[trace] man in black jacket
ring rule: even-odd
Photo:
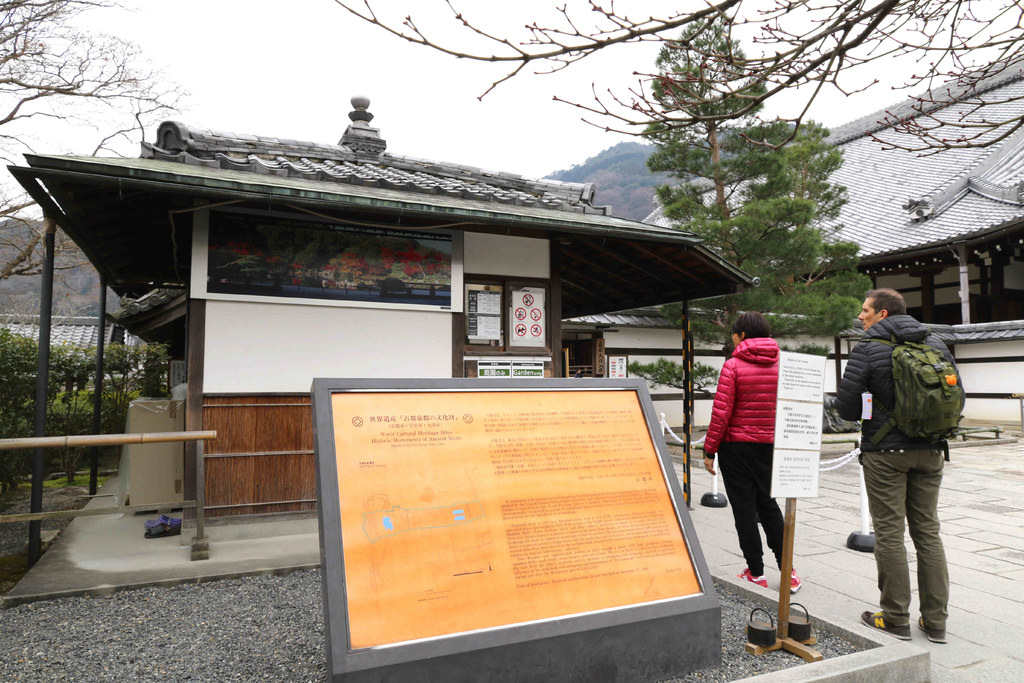
[[[904,537],[904,518],[917,553],[917,573],[921,615],[918,624],[932,642],[944,643],[949,589],[947,562],[940,536],[937,508],[946,444],[911,438],[895,427],[874,445],[870,438],[889,421],[885,406],[892,406],[894,401],[891,345],[861,341],[853,349],[837,393],[837,406],[840,416],[848,420],[862,419],[861,459],[875,535],[875,554],[880,594],[880,612],[863,612],[860,619],[867,625],[904,640],[911,639],[910,617],[911,587]],[[924,342],[937,349],[952,362],[952,356],[944,344],[915,319],[907,314],[903,296],[891,288],[868,291],[859,316],[868,338],[917,342]]]

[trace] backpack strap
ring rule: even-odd
[[[878,402],[886,411],[889,417],[886,421],[869,439],[872,445],[876,445],[896,426],[896,421],[892,409]],[[893,349],[898,343],[894,336],[888,340],[876,337],[867,337],[864,341],[874,341],[885,344]]]

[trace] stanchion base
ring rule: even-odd
[[[851,549],[862,552],[873,552],[875,547],[875,538],[874,534],[866,534],[857,532],[853,532],[848,537],[846,545]]]
[[[718,493],[714,493],[708,492],[703,495],[701,499],[701,505],[707,507],[718,508],[727,507],[727,500],[724,494]]]

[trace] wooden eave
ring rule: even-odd
[[[191,262],[192,213],[200,209],[220,206],[314,214],[338,223],[372,224],[383,229],[442,229],[549,238],[559,253],[563,318],[714,296],[738,291],[752,282],[751,277],[710,251],[693,234],[606,216],[402,192],[394,190],[217,169],[149,159],[29,156],[27,167],[9,166],[13,175],[78,244],[116,292],[136,296],[155,287],[188,285]]]

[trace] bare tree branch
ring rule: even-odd
[[[659,73],[635,71],[639,84],[621,95],[594,87],[591,103],[554,97],[583,110],[586,122],[606,130],[640,134],[653,125],[661,129],[742,118],[756,112],[768,101],[796,88],[799,100],[794,113],[777,118],[800,127],[814,101],[827,89],[852,95],[878,83],[868,69],[885,69],[893,59],[908,58],[921,68],[895,87],[919,92],[917,117],[893,116],[883,121],[892,128],[914,135],[917,141],[904,148],[923,153],[951,147],[984,146],[1004,138],[1022,125],[1024,113],[985,116],[1007,102],[985,94],[986,85],[997,79],[1021,74],[1024,44],[1024,6],[1017,0],[679,0],[680,10],[661,17],[644,16],[620,9],[629,2],[606,0],[567,0],[553,10],[551,23],[531,22],[519,28],[493,29],[456,8],[456,0],[417,3],[418,16],[449,21],[456,33],[443,39],[427,32],[411,14],[398,21],[379,12],[380,0],[335,0],[346,12],[401,39],[463,59],[507,65],[505,73],[490,84],[481,97],[529,67],[537,74],[563,70],[592,54],[626,44],[647,41],[673,42],[684,28],[690,32],[713,21],[723,23],[727,37],[747,45],[747,58],[738,58],[731,50],[701,52],[697,46],[680,45],[704,61],[712,78],[689,90],[682,81],[670,108],[650,95]],[[949,103],[968,103],[968,113],[957,120],[928,114]],[[727,101],[744,101],[744,107],[726,109],[706,106]],[[764,86],[750,94],[750,82]]]
[[[0,158],[10,164],[24,152],[32,152],[32,132],[41,137],[47,123],[77,122],[97,131],[98,140],[94,152],[110,150],[110,143],[117,138],[140,139],[146,126],[175,109],[179,93],[156,71],[145,66],[140,48],[119,38],[84,32],[72,22],[84,11],[111,9],[116,3],[105,0],[0,0]],[[0,194],[0,280],[16,275],[38,273],[40,267],[38,210],[25,195],[9,192]],[[71,267],[85,260],[80,254],[62,259],[58,267]],[[71,241],[58,238],[58,252],[77,250]]]

